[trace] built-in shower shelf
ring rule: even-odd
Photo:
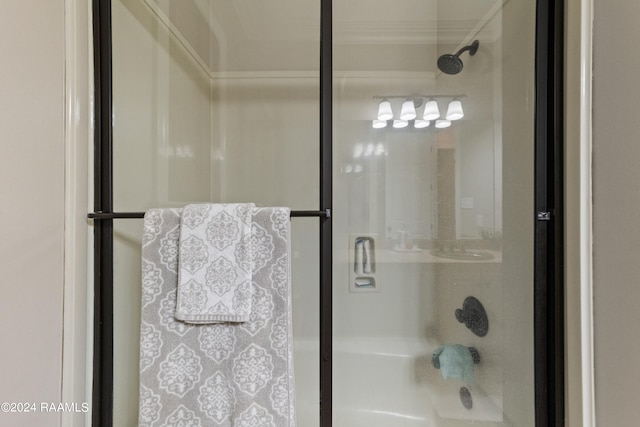
[[[419,252],[414,251],[410,252],[401,252],[393,250],[383,249],[378,249],[376,253],[377,255],[376,263],[413,263],[436,264],[494,264],[502,262],[502,251],[483,250],[482,252],[491,254],[493,258],[485,260],[463,260],[440,257],[433,255],[430,250],[423,250]]]
[[[468,384],[462,381],[452,379],[444,380],[439,369],[433,367],[430,358],[421,357],[416,360],[417,373],[420,383],[426,389],[427,395],[439,417],[445,419],[484,422],[494,422],[498,423],[503,421],[503,398],[501,392],[490,394],[486,393],[481,384],[477,384],[478,381],[482,382],[487,380],[476,373],[476,383]],[[466,388],[471,398],[472,406],[466,407],[461,399],[460,389]],[[481,370],[487,369],[483,365],[487,362],[483,361],[475,368]]]
[[[501,401],[502,396],[490,396],[484,393],[480,388],[468,386],[469,388],[473,404],[472,408],[466,408],[462,403],[460,397],[459,389],[465,385],[461,383],[459,384],[448,384],[444,386],[441,384],[431,384],[427,386],[427,392],[430,400],[439,416],[444,419],[460,420],[482,422],[493,422],[498,423],[503,422],[503,411],[495,401]]]

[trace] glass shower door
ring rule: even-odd
[[[321,187],[323,204],[332,177],[331,217],[321,221],[322,234],[332,226],[333,258],[321,256],[318,218],[292,219],[292,280],[298,426],[375,427],[456,427],[479,423],[487,427],[535,426],[534,282],[534,168],[536,2],[521,0],[291,0],[252,2],[245,0],[112,0],[114,210],[139,212],[154,207],[180,207],[193,202],[244,202],[316,211]],[[141,220],[114,220],[114,307],[113,426],[136,426],[138,408]],[[326,137],[325,94],[318,83],[329,74],[319,62],[321,13],[323,24],[331,23],[333,44],[322,44],[324,61],[328,45],[333,62],[332,137]],[[320,282],[319,258],[323,260],[322,275],[332,268],[332,288]],[[332,140],[333,170],[320,155]],[[333,340],[318,332],[332,318]],[[332,304],[326,304],[327,288],[332,291]],[[319,388],[330,377],[333,387]],[[329,358],[326,343],[332,343],[333,353]],[[332,5],[332,22],[325,12]]]
[[[535,2],[495,0],[401,0],[394,2],[333,2],[334,126],[333,421],[335,427],[368,426],[461,426],[480,422],[487,426],[534,426],[533,236],[534,168],[534,110]]]
[[[259,206],[286,206],[294,210],[318,210],[319,148],[319,47],[320,9],[318,0],[291,0],[258,3],[242,0],[112,0],[114,205],[117,212],[142,211],[155,207],[183,207],[186,203],[225,202],[252,202]],[[113,426],[136,427],[138,418],[140,322],[140,269],[142,220],[120,219],[114,222],[114,355]],[[293,323],[298,421],[303,426],[318,425],[319,400],[318,297],[318,218],[292,218],[291,226]]]

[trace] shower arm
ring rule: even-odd
[[[478,40],[474,40],[472,43],[459,49],[454,55],[454,56],[458,57],[463,53],[466,51],[470,51],[469,54],[470,56],[474,56],[478,50],[479,44]]]
[[[474,48],[470,45],[467,46],[465,46],[456,52],[454,55],[457,57],[459,56],[466,51],[471,50]],[[473,54],[476,52],[472,53],[470,51],[470,55],[473,56]]]

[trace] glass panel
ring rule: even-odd
[[[461,426],[479,422],[487,426],[534,426],[533,305],[533,189],[534,118],[533,114],[535,1],[474,0],[401,0],[391,3],[334,2],[334,371],[333,426]]]
[[[287,0],[276,2],[260,2],[216,0],[114,0],[112,5],[114,97],[114,202],[116,211],[140,211],[155,207],[179,207],[191,202],[254,202],[260,206],[288,206],[295,210],[314,210],[318,208],[319,146],[319,2],[315,0]],[[140,244],[142,224],[140,220],[115,220],[115,355],[114,426],[137,426],[140,302]],[[296,218],[292,220],[292,283],[298,419],[301,426],[318,426],[319,372],[318,333],[318,219]]]

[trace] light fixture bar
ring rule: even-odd
[[[445,94],[438,94],[434,95],[430,94],[413,94],[409,95],[387,95],[383,96],[377,95],[373,96],[373,99],[377,99],[381,100],[388,99],[395,99],[400,98],[404,99],[427,98],[425,99],[434,98],[451,98],[456,99],[465,98],[468,96],[460,94],[453,94],[449,95]]]

